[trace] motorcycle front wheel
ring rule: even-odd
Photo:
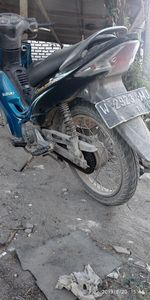
[[[134,194],[136,189],[139,176],[139,163],[136,155],[115,129],[109,130],[104,123],[93,105],[87,102],[76,101],[70,108],[73,120],[80,137],[84,140],[84,137],[97,147],[97,153],[95,154],[96,164],[95,170],[90,174],[86,174],[79,170],[74,168],[72,168],[75,175],[83,185],[87,193],[93,198],[99,201],[101,204],[109,206],[121,205],[127,202]]]

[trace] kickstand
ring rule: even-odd
[[[34,158],[35,157],[31,155],[23,165],[19,170],[19,172],[22,172],[26,167],[30,165],[30,164]]]

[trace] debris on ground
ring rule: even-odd
[[[71,275],[66,275],[60,276],[60,277],[56,286],[57,289],[61,289],[65,288],[69,291],[70,291],[80,300],[94,300],[97,298],[101,297],[102,295],[99,291],[99,287],[102,283],[102,281],[99,276],[95,273],[90,265],[86,265],[85,268],[83,272],[76,272],[69,274]]]
[[[28,228],[26,229],[25,230],[26,235],[27,234],[31,234],[32,233],[32,229]]]
[[[145,268],[135,265],[131,263],[132,264],[128,263],[121,265],[119,268],[112,272],[112,274],[116,271],[117,273],[119,269],[119,275],[118,279],[115,280],[107,275],[103,280],[101,288],[100,286],[100,291],[104,293],[101,299],[104,300],[112,299],[119,300],[127,300],[131,299],[136,300],[148,300],[150,299],[149,294],[150,296],[150,281],[149,274],[146,268],[145,266]],[[109,294],[110,298],[106,298]]]
[[[117,270],[114,271],[107,275],[107,277],[111,278],[112,279],[118,279],[119,278],[119,274]]]
[[[26,222],[25,229],[25,233],[30,234],[33,232],[34,226],[33,224],[27,223]]]
[[[40,164],[42,165],[34,165],[34,168],[41,169],[39,170],[44,170],[45,169],[44,165]]]
[[[118,246],[114,246],[113,244],[113,248],[116,252],[117,253],[121,254],[130,255],[131,254],[130,250],[129,250],[126,248]]]
[[[66,188],[62,188],[62,192],[64,196],[67,196],[68,194],[68,189]]]
[[[4,257],[4,256],[8,253],[4,251],[4,253],[3,251],[0,255],[0,258]]]
[[[144,290],[139,290],[138,293],[139,294],[143,296],[145,295],[145,294]]]
[[[30,223],[26,223],[26,229],[33,229],[34,225]]]
[[[76,218],[77,221],[82,221],[82,219],[80,218]]]
[[[149,273],[150,271],[150,265],[148,264],[146,264],[146,268]]]
[[[68,189],[66,188],[62,188],[62,192],[64,193],[68,192]]]
[[[133,244],[135,243],[131,240],[129,240],[128,242],[129,244]]]
[[[129,262],[133,262],[135,260],[131,257],[129,257],[128,260]]]
[[[142,268],[146,268],[146,266],[144,262],[140,260],[136,261],[134,261],[134,265],[135,265]]]

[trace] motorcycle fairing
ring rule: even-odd
[[[49,112],[52,109],[56,106],[72,97],[73,99],[80,91],[80,90],[84,88],[91,80],[92,79],[82,78],[84,79],[76,78],[72,77],[74,76],[68,76],[70,77],[65,77],[58,81],[52,84],[41,94],[34,99],[31,106],[31,118],[35,123],[39,123],[41,126],[43,122],[44,123],[46,116]]]
[[[26,106],[23,103],[20,96],[15,87],[9,79],[7,75],[2,71],[0,71],[0,83],[1,81],[0,88],[0,106],[4,112],[12,134],[13,135],[17,137],[21,137],[22,136],[22,132],[21,128],[23,123],[27,122],[30,118],[30,109]]]

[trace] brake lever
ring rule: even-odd
[[[51,29],[44,27],[39,27],[38,30],[49,32],[51,32]]]
[[[53,27],[55,23],[38,23],[38,27],[32,30],[30,30],[30,26],[28,30],[29,34],[33,34],[36,33],[34,34],[38,33],[39,30],[48,31],[46,32],[51,32],[51,26],[52,27]],[[50,28],[48,28],[49,26]]]

